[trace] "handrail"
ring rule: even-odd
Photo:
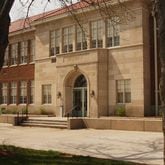
[[[28,111],[26,109],[25,113],[23,109],[21,111],[20,109],[17,113],[17,124],[18,126],[21,122],[22,123],[24,117],[28,118]]]
[[[76,105],[72,107],[70,111],[66,113],[67,118],[71,117],[70,116],[70,114],[72,118],[73,116],[73,111],[79,106],[77,105]]]

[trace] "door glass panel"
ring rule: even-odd
[[[87,116],[87,89],[84,89],[84,116]]]
[[[73,96],[74,96],[73,99],[73,116],[80,117],[82,116],[81,112],[82,114],[82,93],[81,89],[74,89]]]
[[[79,75],[74,84],[73,95],[73,111],[72,115],[75,116],[79,117],[83,117],[87,116],[87,82],[84,76],[83,75]]]
[[[74,87],[78,87],[76,88],[81,87],[87,87],[87,82],[84,76],[82,75],[80,75],[76,80],[74,84]]]

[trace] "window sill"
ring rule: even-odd
[[[131,104],[133,102],[128,102],[130,103],[116,103],[116,105],[122,105]]]
[[[120,48],[122,46],[119,45],[117,46],[105,47],[108,49]]]
[[[29,62],[29,64],[35,64],[34,60],[33,62]]]
[[[29,63],[22,63],[20,64],[18,65],[20,66],[27,65]]]
[[[11,65],[8,67],[17,67],[19,65],[15,64],[17,65]]]
[[[1,68],[8,68],[10,66],[4,66]]]

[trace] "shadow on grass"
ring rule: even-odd
[[[89,157],[81,156],[77,156],[61,153],[53,151],[45,151],[29,149],[22,148],[13,146],[5,145],[0,145],[0,165],[2,164],[3,165],[137,165],[137,163],[133,163],[120,161],[105,159],[101,159]]]

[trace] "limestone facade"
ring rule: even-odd
[[[86,80],[87,85],[84,89],[87,91],[86,95],[81,96],[85,98],[83,103],[87,111],[85,116],[91,117],[110,116],[115,114],[116,109],[120,106],[124,106],[127,116],[145,116],[151,114],[151,89],[150,53],[151,42],[150,29],[150,14],[149,4],[143,1],[138,0],[137,2],[131,1],[126,4],[130,10],[131,7],[131,16],[126,21],[122,20],[119,24],[119,45],[107,47],[107,20],[100,16],[99,11],[89,10],[85,11],[88,17],[83,17],[80,12],[78,16],[84,27],[87,38],[87,49],[81,50],[76,50],[77,23],[73,17],[67,14],[63,14],[56,16],[48,17],[44,19],[39,19],[31,23],[33,27],[30,31],[24,32],[25,38],[32,34],[35,41],[35,52],[34,75],[34,103],[29,105],[30,112],[36,111],[39,109],[45,109],[45,111],[51,111],[57,116],[64,116],[73,111],[75,94],[74,93],[74,86],[77,78],[82,74]],[[92,48],[92,22],[97,21],[98,20],[102,20],[102,46],[94,48]],[[51,32],[58,29],[60,39],[58,44],[59,48],[59,53],[53,56],[50,56],[51,42]],[[72,26],[72,50],[69,52],[63,52],[64,40],[65,36],[64,31],[66,28]],[[51,101],[47,103],[43,103],[43,95],[44,85],[49,86],[51,98],[50,99]],[[23,35],[15,32],[10,35],[10,41],[15,40]],[[121,101],[118,97],[125,99]],[[126,85],[127,79],[129,83]],[[10,103],[6,106],[10,107]],[[120,86],[117,84],[121,82]]]

